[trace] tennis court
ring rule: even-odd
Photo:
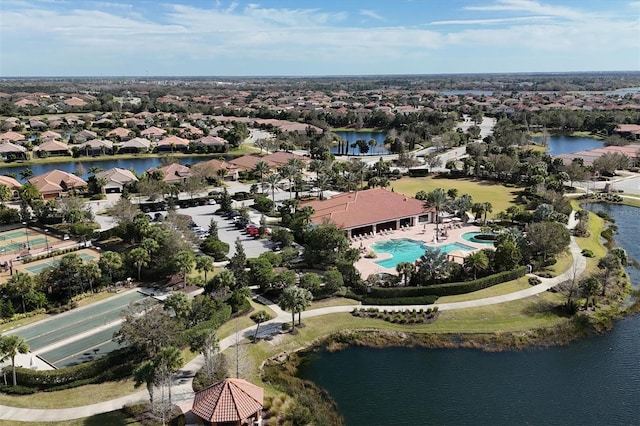
[[[54,257],[45,259],[39,261],[31,262],[17,269],[23,269],[28,272],[35,275],[39,274],[41,272],[48,267],[57,265],[60,261],[60,260],[64,255]],[[98,259],[99,257],[98,253],[92,250],[86,249],[75,252],[69,253],[66,254],[71,254],[73,253],[78,254],[80,258],[84,261],[93,261]]]
[[[26,249],[37,250],[55,246],[57,244],[62,241],[61,239],[53,236],[46,232],[41,232],[31,228],[24,228],[16,230],[0,232],[0,253],[8,254],[9,253],[21,251]]]
[[[111,341],[112,334],[119,329],[120,324],[112,324],[121,318],[121,313],[129,304],[138,302],[147,297],[136,291],[116,295],[103,301],[78,309],[58,315],[49,320],[39,322],[16,331],[17,335],[21,336],[29,344],[31,351],[57,367],[62,367],[76,364],[100,357],[117,348],[117,344]],[[91,330],[101,328],[93,334]]]

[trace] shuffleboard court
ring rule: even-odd
[[[40,261],[33,262],[33,264],[28,264],[28,266],[24,266],[25,270],[35,275],[40,273],[48,267],[56,265],[64,255],[61,256]],[[78,252],[79,257],[84,261],[91,261],[96,260],[98,256],[88,252]]]
[[[113,297],[102,302],[62,314],[48,321],[38,323],[15,332],[27,341],[32,351],[42,348],[68,338],[120,319],[122,311],[128,304],[147,297],[137,292],[133,292]],[[88,347],[98,342],[89,343]]]
[[[58,368],[70,366],[96,359],[107,354],[107,353],[120,347],[118,343],[111,341],[113,334],[121,327],[114,326],[77,341],[71,342],[61,347],[40,354],[39,356]]]

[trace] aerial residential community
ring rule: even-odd
[[[311,9],[236,3],[203,6],[197,0],[162,5],[152,12],[145,4],[16,2],[0,6],[0,425],[370,425],[437,424],[636,424],[640,420],[638,210],[640,208],[640,54],[629,40],[640,35],[629,16],[640,18],[640,5],[615,0],[616,7],[564,1],[563,7],[526,0],[399,5],[396,11],[381,2],[374,10],[327,2]],[[594,16],[602,16],[601,40],[620,41],[609,49],[594,40],[565,63],[567,44],[582,41],[587,35],[579,28]],[[95,63],[78,63],[76,70],[60,59],[96,49]],[[297,50],[307,47],[319,55],[291,58],[279,37],[285,34]],[[479,59],[476,52],[451,40],[474,42],[470,30],[488,46],[478,45],[487,60]],[[106,34],[99,38],[77,32],[81,22],[92,22]],[[369,62],[369,69],[360,47],[395,59]],[[611,63],[604,72],[584,59],[595,53]],[[31,24],[33,43],[18,37],[21,25]],[[575,39],[548,29],[573,29],[583,36]],[[441,55],[441,64],[426,60],[418,52]],[[332,48],[341,65],[326,69]],[[524,20],[536,36],[520,38]],[[333,41],[338,33],[353,51]],[[126,39],[112,28],[141,37]],[[523,42],[531,58],[520,57]]]

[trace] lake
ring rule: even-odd
[[[585,150],[589,150],[604,147],[604,141],[583,137],[576,137],[565,135],[553,135],[548,137],[548,154],[553,155],[567,154]],[[533,138],[535,141],[540,142],[541,138]]]
[[[80,163],[87,173],[82,178],[87,179],[90,167],[94,166],[106,170],[115,167],[126,169],[133,169],[139,175],[151,167],[158,167],[163,165],[162,161],[164,157],[157,157],[155,158],[141,158],[119,159],[100,160],[80,159],[74,159],[72,161],[61,163],[56,163],[36,164],[29,166],[12,167],[0,168],[0,175],[5,175],[9,173],[15,173],[19,180],[20,172],[26,168],[31,168],[35,176],[57,169],[71,173],[74,173]],[[202,157],[181,157],[177,159],[181,164],[188,165],[202,161],[206,161],[210,158]]]
[[[336,401],[347,425],[476,425],[480,424],[503,425],[623,425],[640,424],[640,314],[617,322],[613,330],[607,334],[583,339],[562,347],[514,352],[489,353],[471,349],[373,348],[353,347],[333,353],[321,350],[311,355],[300,369],[300,376],[311,380],[328,390]],[[617,205],[588,206],[595,210],[605,210],[614,218],[619,229],[616,240],[635,260],[640,260],[640,229],[637,225],[640,209]],[[635,287],[640,285],[640,274],[636,269],[629,269]]]
[[[349,149],[348,151],[349,155],[365,155],[369,156],[376,155],[384,155],[390,152],[385,148],[384,143],[387,135],[386,132],[371,132],[349,131],[337,131],[332,133],[334,133],[348,143]],[[369,151],[365,154],[360,153],[359,147],[351,148],[351,144],[355,143],[360,138],[368,143],[372,139],[376,141],[376,145],[372,146],[368,145]],[[331,152],[334,154],[338,154],[339,148],[337,145],[332,147]]]

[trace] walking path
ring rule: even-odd
[[[582,256],[580,248],[571,236],[570,249],[573,259],[573,266],[559,276],[552,278],[540,278],[542,282],[529,288],[508,294],[467,301],[427,305],[395,306],[375,306],[380,309],[392,310],[415,309],[425,309],[437,306],[439,310],[452,310],[486,306],[522,299],[542,293],[559,284],[580,275],[586,269],[586,259]],[[0,406],[0,419],[32,422],[61,421],[87,417],[98,414],[120,409],[124,405],[134,403],[148,399],[148,392],[144,390],[120,398],[85,406],[62,409],[34,409]],[[194,393],[192,389],[192,379],[202,366],[205,359],[200,354],[175,374],[175,384],[172,388],[173,402],[181,407],[184,413],[189,412],[193,403]],[[290,322],[291,314],[280,309],[277,305],[259,296],[256,299],[270,308],[277,314],[275,318],[260,325],[259,337],[272,336],[279,333],[283,324]],[[242,340],[255,334],[256,326],[250,326],[238,332],[238,335],[231,335],[219,341],[220,352],[236,344],[237,340]],[[356,305],[346,305],[321,308],[308,311],[302,313],[302,318],[309,318],[341,312],[351,312]],[[568,228],[573,228],[576,223],[573,213],[569,221]]]

